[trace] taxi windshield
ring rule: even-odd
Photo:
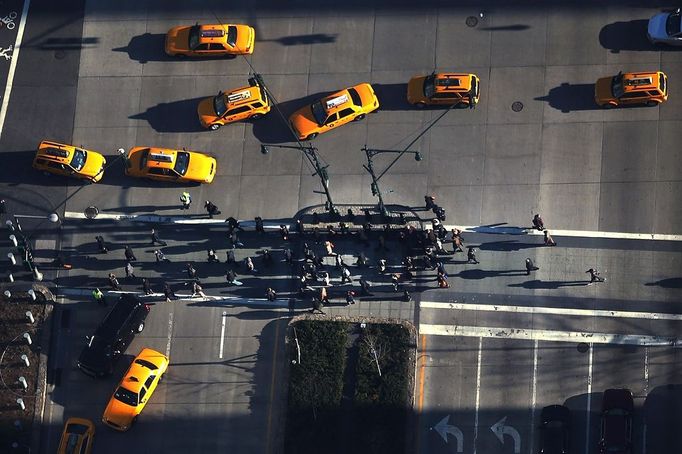
[[[87,153],[81,149],[75,148],[73,157],[69,165],[78,172],[83,168],[87,158]]]
[[[182,151],[178,151],[175,164],[173,170],[179,174],[184,176],[188,169],[189,162],[190,156],[188,152]]]
[[[224,115],[227,110],[227,106],[225,100],[225,96],[223,93],[219,93],[218,95],[214,97],[213,101],[213,105],[216,116],[220,116]]]
[[[200,29],[198,25],[195,25],[190,28],[188,39],[188,44],[189,48],[193,50],[197,48],[199,46],[201,34]]]
[[[315,120],[320,126],[324,125],[327,115],[321,101],[319,101],[312,104],[311,107],[312,113]]]
[[[232,47],[236,46],[237,36],[237,27],[235,26],[230,26],[228,27],[227,36],[227,43]]]
[[[128,405],[132,406],[136,406],[138,403],[138,395],[135,393],[123,387],[119,387],[114,394],[114,397],[118,400]]]
[[[674,13],[669,15],[666,21],[666,32],[668,36],[677,35],[681,30],[681,15]]]
[[[423,88],[424,96],[428,98],[431,98],[435,93],[435,75],[430,75],[425,78]]]
[[[611,85],[612,95],[613,93],[614,98],[620,98],[624,93],[623,82],[623,78],[622,73],[618,75],[613,77]]]

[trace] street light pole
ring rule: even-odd
[[[317,155],[317,148],[310,146],[295,146],[271,144],[261,144],[261,152],[265,154],[269,153],[269,147],[288,149],[293,149],[301,151],[315,170],[315,171],[311,176],[317,175],[319,177],[327,199],[325,207],[328,212],[334,214],[338,214],[338,211],[333,202],[329,188],[329,178],[327,170],[328,165],[322,166]],[[315,191],[313,192],[320,193],[319,191]]]

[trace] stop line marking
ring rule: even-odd
[[[592,332],[565,331],[532,329],[525,329],[498,327],[450,325],[419,324],[419,334],[442,336],[492,338],[534,341],[573,342],[580,342],[600,344],[632,345],[643,346],[682,346],[679,339],[672,337],[655,336],[628,334],[616,334]]]

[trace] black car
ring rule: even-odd
[[[599,443],[599,449],[601,454],[630,454],[632,443],[632,425],[634,405],[631,391],[628,389],[607,389],[604,393],[602,403],[601,428],[601,435]]]
[[[86,374],[95,377],[102,377],[112,373],[114,364],[123,352],[127,349],[135,334],[141,332],[144,328],[144,322],[150,310],[150,306],[141,302],[136,296],[129,294],[123,294],[95,331],[94,335],[86,337],[87,343],[80,355],[77,364],[80,370]]]
[[[539,454],[567,454],[569,450],[570,409],[562,405],[552,405],[543,408],[541,412],[540,441]]]

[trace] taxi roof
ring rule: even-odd
[[[445,74],[435,74],[435,88],[436,92],[451,91],[467,91],[471,89],[472,74],[460,74],[449,73]]]
[[[37,153],[42,157],[53,161],[66,163],[70,162],[71,158],[75,151],[75,147],[52,142],[45,141],[41,143]]]
[[[222,43],[226,41],[227,37],[227,31],[226,26],[219,24],[212,24],[210,25],[195,25],[199,30],[199,41],[203,43],[213,43],[218,42]]]
[[[148,167],[169,168],[173,168],[175,163],[178,152],[176,150],[158,149],[149,148],[145,150],[146,156],[146,162]]]
[[[627,92],[651,89],[659,89],[659,72],[651,72],[649,73],[628,73],[622,74],[624,91]]]

